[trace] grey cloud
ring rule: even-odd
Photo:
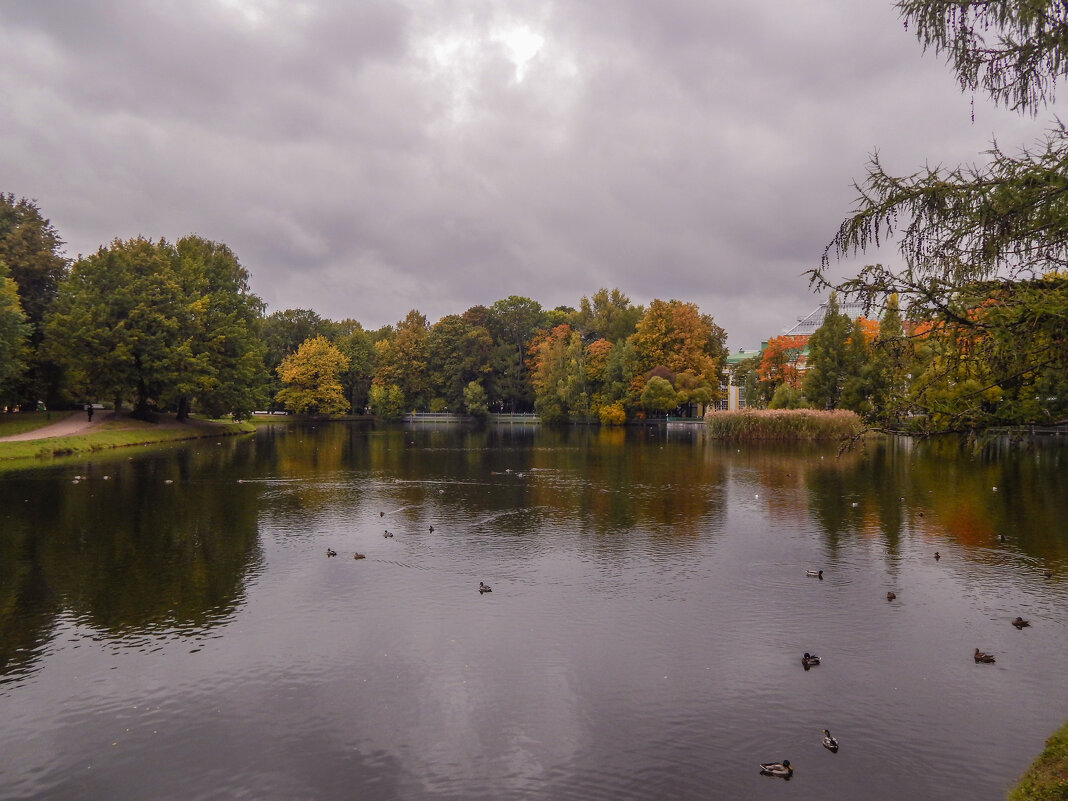
[[[868,155],[878,145],[893,169],[912,173],[929,158],[950,163],[976,158],[997,129],[1014,142],[1031,128],[977,99],[975,125],[950,73],[902,30],[889,3],[824,0],[810,3],[712,4],[695,0],[494,3],[482,0],[281,3],[264,0],[155,2],[9,2],[0,9],[0,92],[9,99],[0,151],[1,189],[36,198],[75,252],[90,252],[115,237],[198,234],[229,243],[253,275],[253,287],[273,308],[310,307],[331,318],[353,317],[373,328],[419,307],[431,320],[512,294],[529,295],[547,306],[571,305],[602,286],[618,286],[639,304],[662,296],[693,300],[729,331],[732,346],[754,345],[815,305],[802,272],[815,264],[851,204]],[[523,27],[544,39],[520,75],[507,34]]]

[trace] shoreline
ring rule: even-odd
[[[233,422],[198,420],[194,419],[180,423],[172,419],[149,423],[126,417],[118,417],[100,425],[85,433],[56,436],[45,436],[0,442],[0,462],[5,466],[23,466],[19,463],[44,463],[56,458],[82,455],[125,447],[158,444],[211,437],[240,435],[255,432],[255,426],[249,421]]]
[[[1068,797],[1068,721],[1047,739],[1043,750],[1007,795],[1007,801],[1065,801]]]

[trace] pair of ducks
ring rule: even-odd
[[[326,554],[328,558],[335,557],[338,555],[336,551],[331,548],[327,548]],[[361,554],[357,551],[354,555],[354,559],[358,560],[366,558],[365,554]]]
[[[793,768],[789,760],[784,760],[780,762],[760,764],[761,774],[786,779],[790,779],[793,774]],[[833,753],[837,753],[839,746],[838,740],[830,734],[829,730],[825,729],[823,731],[822,745]]]

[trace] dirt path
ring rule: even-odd
[[[115,412],[98,412],[94,414],[93,423],[89,422],[84,411],[71,412],[67,417],[49,425],[30,431],[0,438],[0,442],[26,441],[66,436],[83,433],[95,427],[103,421],[112,417]]]

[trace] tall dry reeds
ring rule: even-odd
[[[855,436],[863,429],[862,420],[854,412],[841,410],[829,411],[819,411],[806,409],[780,410],[746,410],[730,412],[712,412],[706,418],[707,431],[712,437],[736,441],[779,440],[788,441],[839,440]]]

